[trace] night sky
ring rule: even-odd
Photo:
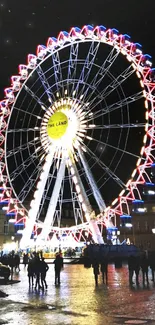
[[[38,43],[46,45],[47,37],[57,37],[60,31],[69,31],[71,27],[76,26],[80,28],[84,25],[103,25],[108,28],[117,28],[120,34],[127,34],[131,36],[131,41],[142,44],[143,52],[152,56],[153,67],[155,67],[155,38],[154,34],[155,16],[155,0],[81,0],[77,1],[65,0],[13,0],[0,0],[0,100],[4,99],[3,88],[11,86],[10,77],[18,74],[18,64],[27,64],[27,55],[31,53],[35,54]],[[140,115],[134,119],[140,121]],[[105,192],[109,193],[109,189]]]
[[[81,0],[77,1],[65,0],[13,0],[0,0],[0,98],[3,99],[3,88],[10,86],[10,76],[17,74],[18,68],[18,64],[22,63],[26,63],[26,56],[30,53],[34,53],[38,44],[46,44],[46,41],[49,36],[57,36],[60,30],[68,30],[73,26],[77,26],[81,27],[86,24],[99,25],[104,25],[108,28],[117,28],[120,33],[126,33],[130,35],[133,42],[138,42],[142,44],[143,48],[143,52],[152,55],[153,66],[155,66],[155,47],[154,36],[155,14],[155,0],[93,0]]]

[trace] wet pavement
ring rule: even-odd
[[[128,284],[128,270],[126,265],[119,269],[115,269],[114,265],[109,265],[109,277],[108,286],[102,284],[101,274],[98,287],[95,287],[92,269],[86,269],[81,265],[65,265],[61,275],[61,283],[60,287],[55,287],[54,280],[54,266],[50,264],[47,274],[48,290],[44,292],[29,289],[28,283],[27,272],[21,264],[21,271],[14,275],[14,279],[21,282],[5,285],[0,285],[0,289],[9,295],[7,298],[0,298],[0,324],[25,325],[66,325],[70,324],[75,325],[97,325],[140,324],[155,324],[155,287],[151,281],[151,274],[149,274],[150,282],[149,286],[144,287],[141,283],[138,289],[135,285],[131,289]]]

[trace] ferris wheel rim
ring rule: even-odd
[[[128,55],[128,59],[130,60],[131,59],[135,65],[137,64],[136,69],[137,67],[136,71],[140,72],[143,78],[143,82],[145,80],[144,71],[143,67],[139,65],[135,62],[134,57],[131,55],[126,51],[126,52],[125,51],[126,49],[122,47],[122,48],[120,47],[121,50],[119,51],[124,51],[125,53],[121,53],[124,55]],[[65,39],[66,36],[65,35],[62,31],[59,35],[57,40],[59,44],[58,47],[60,46],[60,48],[54,50],[56,52],[62,49],[65,44],[65,42],[69,40],[70,39]],[[15,98],[15,103],[18,98],[19,95],[22,90],[23,85],[25,85],[28,79],[36,69],[36,66],[27,77],[23,83],[21,88],[17,94]],[[47,59],[53,54],[49,53],[50,54],[46,56],[42,59],[41,59],[39,64],[37,65],[39,66]],[[85,26],[83,29],[83,30],[85,29],[88,33],[90,38],[91,35],[93,40],[94,35],[91,29],[91,33],[89,34],[89,28]],[[116,47],[118,50],[118,43],[114,46],[114,45],[111,41],[111,45],[108,38],[107,43],[106,42],[105,38],[103,43],[104,43]],[[82,39],[79,41],[82,42],[85,40],[85,41],[90,42],[90,40],[91,39],[87,39],[87,36],[84,36],[84,38],[82,34]],[[151,148],[153,141],[152,137],[151,139],[150,137],[150,148]],[[149,101],[153,107],[154,109],[153,103],[154,102],[150,99]],[[149,84],[146,83],[146,87],[150,88],[149,87]],[[11,109],[13,110],[14,104],[14,102]],[[74,40],[76,44],[76,37]],[[11,118],[11,114],[10,113],[9,118]],[[99,41],[97,38],[96,42],[98,42]],[[69,46],[67,43],[66,47]],[[100,40],[101,43],[103,41],[101,40]],[[153,118],[152,121],[153,122],[154,122]],[[8,122],[9,124],[9,119]],[[62,36],[62,40],[61,38]],[[64,40],[64,44],[63,42]],[[152,125],[154,125],[153,123]],[[96,28],[97,30],[97,27]],[[95,31],[95,28],[94,29]],[[78,35],[79,37],[79,34]],[[151,96],[150,97],[151,99]]]

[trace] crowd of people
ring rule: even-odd
[[[102,279],[103,283],[107,284],[108,282],[108,260],[107,256],[103,256],[105,257],[102,257],[100,261],[97,259],[96,258],[94,259],[92,264],[93,270],[95,281],[96,286],[98,286],[98,277],[101,272],[102,276]]]
[[[136,256],[132,255],[131,254],[128,258],[128,267],[129,281],[129,285],[132,286],[136,283],[137,287],[138,286],[140,285],[140,281],[142,281],[143,286],[148,285],[149,285],[149,268],[151,271],[151,281],[155,283],[155,255],[153,252],[148,255],[147,252],[142,252],[141,254]],[[98,286],[99,275],[103,276],[102,277],[102,281],[104,284],[108,284],[108,265],[110,261],[108,260],[108,256],[106,255],[99,258],[87,259],[86,262],[85,267],[87,268],[92,267],[93,269],[94,278],[96,286]],[[119,266],[120,268],[121,266],[121,262]],[[115,266],[116,268],[116,263]]]
[[[10,267],[11,278],[12,280],[13,274],[14,269],[16,271],[14,272],[20,271],[20,256],[19,254],[14,252],[15,251],[13,251],[8,254],[3,254],[3,252],[0,256],[0,262],[4,265],[6,265]]]
[[[131,287],[134,283],[133,277],[135,276],[136,284],[138,287],[140,283],[139,277],[140,279],[140,272],[142,275],[142,280],[144,287],[146,284],[149,285],[149,279],[148,275],[149,269],[150,267],[152,276],[151,281],[155,282],[155,257],[153,253],[148,255],[146,252],[144,252],[139,256],[129,256],[128,262],[129,276],[129,283]]]
[[[46,280],[46,274],[49,269],[49,267],[44,258],[41,254],[34,252],[30,255],[30,256],[26,253],[23,254],[23,263],[25,268],[27,268],[28,281],[29,285],[30,288],[34,287],[36,291],[41,289],[44,290],[48,287]],[[16,253],[16,255],[13,250],[11,253],[2,255],[0,257],[0,262],[5,265],[9,265],[11,272],[11,280],[14,272],[19,272],[20,270],[20,255]],[[60,275],[61,271],[63,268],[63,259],[62,255],[60,250],[60,252],[56,253],[55,260],[54,259],[55,280],[55,285],[60,285]]]
[[[41,255],[41,259],[38,253],[34,253],[34,255],[31,255],[30,259],[29,259],[27,268],[28,274],[29,283],[29,287],[31,287],[35,286],[35,290],[36,290],[43,289],[41,290],[47,289],[48,286],[46,280],[46,274],[49,269],[49,267],[44,258]],[[57,253],[54,261],[55,277],[55,285],[60,285],[60,274],[63,267],[63,258],[61,252]],[[35,284],[34,282],[35,280]]]
[[[129,285],[131,286],[135,284],[135,282],[138,287],[140,285],[140,281],[142,281],[143,285],[149,285],[149,275],[148,277],[149,267],[151,270],[151,281],[155,282],[155,253],[149,253],[149,256],[146,252],[142,252],[139,256],[130,255],[128,258]],[[25,253],[23,255],[23,262],[24,266],[27,270],[28,279],[28,283],[30,288],[34,287],[36,291],[37,290],[44,290],[48,287],[46,279],[46,274],[49,268],[49,267],[42,255],[38,253],[34,252],[29,255]],[[109,262],[108,255],[105,255],[99,258],[86,259],[85,267],[92,267],[96,286],[98,286],[99,274],[101,274],[102,278],[102,282],[107,285],[108,283],[108,266]],[[0,254],[0,262],[5,265],[9,265],[11,272],[11,280],[14,272],[20,272],[20,255],[13,251],[8,254]],[[63,258],[60,250],[56,255],[54,260],[55,280],[55,285],[60,285],[60,274],[63,267]]]

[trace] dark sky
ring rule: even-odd
[[[140,42],[143,46],[143,52],[152,55],[153,65],[155,67],[155,46],[154,42],[155,8],[155,0],[79,0],[80,1],[62,0],[0,0],[0,98],[3,99],[3,88],[10,86],[10,76],[16,74],[18,70],[18,64],[22,63],[26,63],[26,57],[28,53],[34,53],[38,44],[45,44],[48,36],[57,36],[60,30],[68,30],[73,26],[77,26],[81,27],[85,24],[104,25],[108,28],[117,28],[120,33],[125,33],[129,34],[134,42]]]

